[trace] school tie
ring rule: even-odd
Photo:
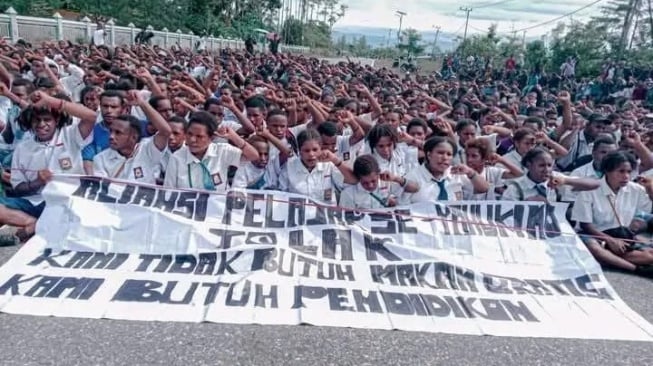
[[[204,161],[200,161],[199,164],[202,171],[202,177],[203,185],[205,190],[214,191],[216,188],[213,178],[209,170]]]
[[[547,189],[541,184],[536,184],[534,187],[538,194],[545,198],[547,198]]]
[[[446,182],[445,180],[436,181],[436,182],[439,188],[439,194],[437,200],[440,201],[448,201],[449,199],[448,194],[446,188]]]

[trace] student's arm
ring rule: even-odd
[[[155,79],[151,74],[146,68],[141,67],[136,70],[136,76],[143,80],[146,84],[154,96],[163,96],[164,93],[162,91]]]
[[[305,96],[301,96],[299,100],[301,102],[305,102],[313,119],[312,121],[315,126],[316,126],[326,121],[326,119],[324,115],[313,103],[312,99],[309,98]]]
[[[493,133],[496,133],[499,137],[504,138],[511,137],[512,135],[512,131],[511,129],[500,126],[492,125],[488,125],[483,127],[483,132],[487,135],[489,135]]]
[[[321,161],[328,161],[332,163],[343,175],[344,179],[344,183],[351,184],[357,184],[358,180],[354,174],[352,169],[341,160],[334,154],[330,151],[324,150],[322,153]]]
[[[563,120],[561,124],[556,127],[554,134],[556,140],[562,144],[560,140],[565,132],[572,128],[573,116],[571,105],[571,98],[568,92],[564,91],[559,93],[558,100],[561,104],[563,108]],[[567,148],[571,147],[563,144]]]
[[[409,180],[405,177],[401,177],[393,174],[389,172],[382,172],[380,175],[380,179],[384,181],[396,183],[400,185],[405,193],[415,193],[419,191],[419,186],[416,182]]]
[[[35,106],[44,107],[57,110],[63,112],[80,119],[78,127],[82,138],[85,139],[91,134],[95,125],[97,117],[97,112],[93,111],[81,104],[65,101],[65,100],[52,97],[41,91],[37,91],[30,95]]]
[[[502,179],[512,179],[520,177],[524,174],[520,167],[516,165],[508,159],[494,152],[490,160],[494,160],[507,168],[508,169],[502,173]]]
[[[540,131],[535,134],[537,140],[545,146],[550,149],[554,152],[554,158],[562,157],[568,154],[568,150],[567,149],[551,139],[546,133]]]
[[[263,128],[258,131],[257,130],[257,134],[269,141],[273,145],[280,151],[279,156],[279,162],[282,167],[289,158],[293,156],[293,151],[285,144],[280,140],[273,135],[266,129]]]
[[[640,134],[634,131],[627,136],[622,137],[626,140],[627,144],[631,146],[634,150],[636,155],[641,161],[639,171],[643,172],[652,168],[653,168],[653,154],[646,146],[641,140]]]
[[[7,86],[3,83],[0,82],[0,95],[2,95],[6,97],[19,106],[21,110],[23,110],[29,106],[29,103],[20,98],[11,92]]]
[[[371,113],[372,120],[376,119],[380,117],[382,113],[382,109],[380,105],[377,100],[367,87],[361,84],[355,86],[357,92],[363,93],[368,100],[371,108],[372,114]]]
[[[473,188],[475,194],[486,193],[489,189],[489,183],[479,174],[471,168],[466,165],[462,164],[457,167],[457,169],[461,174],[465,174],[472,184]]]
[[[225,95],[220,98],[220,102],[222,106],[232,112],[236,117],[245,131],[244,132],[248,135],[256,131],[256,127],[247,116],[244,115],[242,111],[238,108],[233,100],[229,97]]]
[[[234,131],[230,128],[224,126],[219,128],[216,134],[218,137],[225,138],[235,146],[242,151],[242,155],[246,161],[255,161],[259,159],[259,155],[257,150],[245,140],[241,137]]]
[[[141,98],[136,90],[130,90],[127,95],[127,100],[131,103],[140,107],[143,111],[149,122],[154,126],[157,131],[153,138],[154,145],[156,146],[159,151],[163,151],[168,145],[169,138],[172,132],[169,124],[150,104]]]
[[[356,144],[365,138],[365,132],[363,128],[359,125],[355,117],[352,113],[346,111],[342,116],[341,122],[345,125],[349,125],[353,132],[349,139],[349,145],[352,146]],[[339,114],[338,118],[340,119],[341,117]]]
[[[590,191],[598,188],[600,184],[600,180],[591,178],[570,177],[563,175],[557,175],[551,180],[556,183],[553,185],[567,185],[573,188],[574,191]]]

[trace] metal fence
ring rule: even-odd
[[[75,43],[89,43],[93,33],[96,29],[96,24],[86,17],[79,21],[64,20],[59,13],[55,13],[52,18],[41,18],[18,15],[14,9],[10,7],[0,17],[0,37],[10,38],[14,42],[21,38],[33,43],[55,40],[66,40]],[[169,48],[176,44],[186,49],[193,48],[200,37],[191,33],[183,33],[179,30],[172,32],[165,28],[161,30],[155,30],[151,27],[146,28],[154,34],[151,43],[165,48]],[[117,45],[133,45],[136,36],[140,30],[130,23],[127,27],[117,26],[111,19],[106,24],[106,30],[108,35],[107,44],[113,47]],[[217,51],[223,48],[242,49],[246,48],[242,40],[208,37],[205,39],[206,49],[210,51]],[[309,53],[309,47],[280,45],[280,52]]]

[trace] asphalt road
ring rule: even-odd
[[[0,365],[146,365],[155,364],[178,365],[400,365],[559,365],[589,366],[628,365],[653,365],[653,343],[554,339],[488,337],[304,326],[274,326],[146,322],[40,317],[0,314]],[[612,284],[627,303],[649,321],[653,322],[653,280],[612,272],[606,274]],[[16,252],[17,248],[0,248],[0,263],[4,263]]]

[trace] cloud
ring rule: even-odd
[[[350,7],[345,16],[338,24],[391,28],[398,27],[399,20],[394,14],[397,9],[409,13],[404,19],[404,26],[411,27],[422,30],[431,29],[433,25],[439,25],[444,29],[450,32],[455,32],[464,25],[466,13],[459,9],[461,5],[470,6],[488,4],[498,0],[403,0],[399,3],[395,0],[341,0],[342,4],[346,4]],[[537,22],[543,22],[574,11],[592,2],[592,0],[541,0],[537,2],[521,0],[513,0],[494,6],[481,7],[474,10],[470,13],[470,25],[476,28],[485,29],[492,23],[499,23],[499,30],[507,30],[513,26],[517,28],[530,26]],[[599,12],[601,3],[575,14],[577,19],[582,19]],[[549,27],[536,28],[528,32],[544,34],[556,24]]]

